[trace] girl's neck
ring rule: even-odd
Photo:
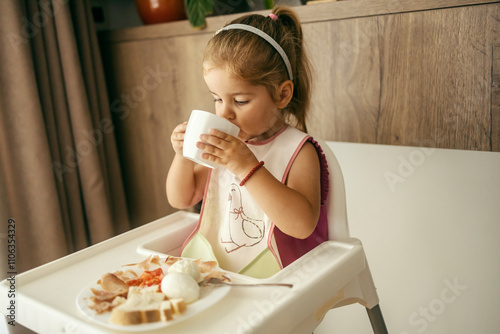
[[[284,121],[280,121],[275,124],[275,125],[265,132],[259,135],[248,140],[247,142],[255,141],[256,142],[263,141],[268,139],[272,137],[280,131],[287,125]]]

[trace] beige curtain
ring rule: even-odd
[[[2,244],[6,242],[7,220],[14,219],[16,230],[16,271],[21,272],[86,247],[129,229],[124,192],[102,66],[88,1],[48,0],[0,1],[0,165],[0,210]],[[2,253],[7,249],[2,245]]]

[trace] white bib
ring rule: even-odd
[[[275,247],[272,235],[273,224],[257,204],[244,186],[239,187],[240,179],[221,166],[211,171],[199,224],[199,231],[209,242],[221,268],[235,272],[240,271],[268,248],[272,250],[280,267],[282,267]],[[285,183],[288,172],[295,158],[303,144],[310,136],[292,127],[286,127],[270,139],[260,142],[249,142],[247,145],[259,161],[265,161],[264,167],[280,182]]]

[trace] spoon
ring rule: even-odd
[[[242,287],[267,286],[279,286],[292,288],[294,284],[282,283],[231,283],[225,282],[220,279],[216,277],[212,277],[207,280],[204,280],[199,283],[200,286],[213,285],[224,285]]]

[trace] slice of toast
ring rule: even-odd
[[[179,298],[180,299],[170,299],[169,302],[171,303],[173,312],[177,314],[182,314],[186,312],[187,308],[186,304],[184,300]]]
[[[167,301],[163,301],[160,306],[160,314],[163,321],[169,321],[173,319],[173,315],[174,311],[172,307],[172,305],[168,299]]]
[[[161,321],[162,319],[160,311],[160,306],[166,297],[163,293],[153,292],[146,293],[129,294],[127,301],[113,309],[111,315],[111,323],[122,325],[133,325]]]

